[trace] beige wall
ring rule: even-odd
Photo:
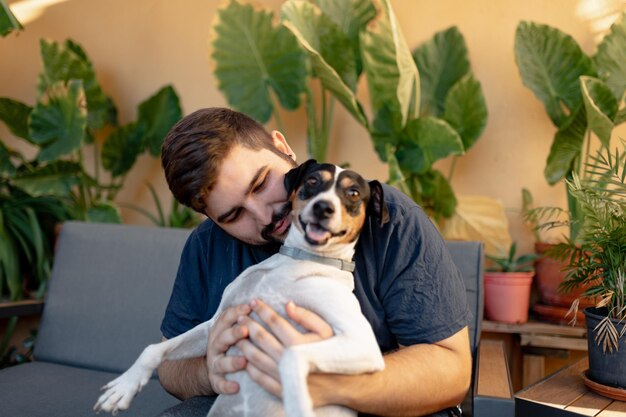
[[[440,0],[436,2],[421,0],[391,0],[408,43],[411,49],[438,31],[456,24],[466,38],[473,70],[483,86],[489,111],[489,119],[484,134],[470,152],[458,161],[453,185],[457,193],[468,195],[486,195],[500,199],[507,208],[513,238],[520,241],[523,250],[528,250],[532,244],[531,235],[520,221],[521,187],[529,187],[540,205],[565,205],[564,186],[548,187],[542,174],[554,130],[541,105],[521,83],[514,61],[513,44],[515,27],[520,20],[527,19],[552,25],[572,35],[588,54],[594,50],[592,37],[585,24],[575,16],[576,0]],[[40,69],[38,41],[41,37],[62,41],[69,37],[80,43],[94,62],[98,77],[105,90],[115,101],[120,111],[121,123],[135,118],[136,105],[166,83],[172,83],[180,95],[184,112],[188,113],[200,107],[226,105],[225,100],[217,89],[208,60],[208,40],[209,26],[219,2],[204,0],[71,0],[48,8],[40,18],[27,24],[24,32],[0,40],[0,94],[34,104],[36,76]],[[340,107],[336,113],[329,158],[331,162],[349,162],[353,168],[372,178],[387,179],[387,170],[374,153],[368,136]],[[170,199],[158,161],[144,156],[134,169],[119,200],[153,207],[143,181],[148,180],[157,186],[163,199]],[[281,115],[286,122],[286,133],[301,160],[306,158],[303,113]],[[125,211],[124,216],[128,222],[148,224],[147,220],[136,213]],[[263,0],[262,4],[277,10],[281,2],[277,0]],[[0,137],[9,138],[10,134],[1,126]],[[447,173],[447,162],[441,166]]]

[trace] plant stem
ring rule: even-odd
[[[449,172],[447,180],[451,183],[453,175],[455,170],[456,164],[458,158],[457,156],[453,156]]]

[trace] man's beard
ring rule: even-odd
[[[276,228],[276,224],[284,218],[289,215],[292,210],[292,206],[291,202],[287,202],[281,209],[278,213],[275,213],[272,218],[272,222],[263,229],[261,233],[262,238],[269,243],[281,243],[283,242],[272,234]]]

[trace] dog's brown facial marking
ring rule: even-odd
[[[331,243],[349,243],[356,240],[365,220],[367,204],[370,197],[369,185],[356,172],[343,170],[333,165],[325,164],[316,164],[308,169],[294,195],[293,201],[294,213],[294,220],[293,224],[302,233],[309,244],[319,246]]]

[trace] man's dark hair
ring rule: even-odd
[[[241,145],[254,150],[267,149],[283,157],[275,147],[271,136],[262,125],[244,114],[225,108],[205,108],[193,112],[176,123],[166,136],[161,149],[161,159],[167,183],[175,198],[181,203],[205,215],[205,198],[215,185],[223,161],[235,145]]]

